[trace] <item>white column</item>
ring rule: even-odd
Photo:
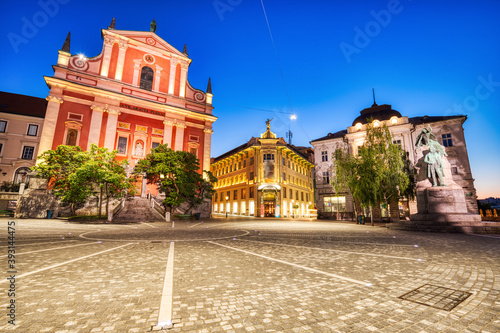
[[[115,78],[117,80],[122,80],[123,71],[124,67],[124,63],[126,52],[126,50],[128,46],[126,42],[120,42],[119,45],[119,50],[117,64]]]
[[[185,91],[187,76],[187,65],[181,64],[180,86],[179,95],[180,97],[184,98],[185,96]]]
[[[48,101],[47,108],[42,131],[38,152],[38,157],[44,152],[52,149],[53,140],[55,132],[57,120],[59,112],[60,106],[63,102],[64,99],[49,95],[46,99]]]
[[[156,66],[155,75],[154,86],[153,90],[155,91],[159,91],[160,83],[161,73],[163,69],[163,68],[157,65]]]
[[[91,108],[93,112],[92,113],[89,134],[89,138],[88,143],[87,150],[90,150],[90,144],[94,144],[98,145],[101,131],[102,119],[104,110],[105,109],[99,106],[93,105],[92,104]]]
[[[108,77],[109,68],[111,56],[112,49],[114,41],[111,37],[106,36],[104,39],[104,47],[102,61],[100,76]]]
[[[116,137],[117,120],[120,113],[118,110],[110,109],[108,109],[108,118],[106,128],[105,136],[104,147],[111,151],[114,150],[114,145]]]
[[[173,149],[172,144],[172,130],[173,122],[171,121],[166,120],[162,123],[164,123],[164,131],[163,144],[167,144],[169,148]]]
[[[139,86],[139,82],[138,82],[140,66],[142,60],[140,59],[135,59],[134,62],[134,70],[132,82],[133,85]]]
[[[203,158],[203,162],[202,166],[204,171],[210,171],[210,164],[211,144],[211,136],[213,132],[214,131],[210,128],[205,128],[204,131],[204,143]]]
[[[172,95],[174,94],[175,77],[176,71],[176,66],[178,62],[176,59],[172,58],[170,61],[170,71],[169,82],[168,93]]]
[[[177,123],[176,126],[176,130],[175,149],[176,151],[180,151],[183,150],[184,130],[187,126],[186,125],[181,123]]]

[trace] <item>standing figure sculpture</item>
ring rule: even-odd
[[[440,143],[436,141],[436,136],[432,133],[432,129],[429,124],[427,128],[423,128],[421,132],[418,136],[416,146],[418,148],[423,144],[429,146],[429,151],[423,160],[428,164],[427,177],[432,178],[433,187],[438,186],[438,180],[439,182],[439,186],[447,186],[444,182],[443,163],[442,155],[448,156],[444,148]]]
[[[267,130],[270,130],[270,123],[273,119],[274,118],[269,119],[269,117],[266,122],[267,128]]]

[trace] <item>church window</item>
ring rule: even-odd
[[[443,145],[445,147],[449,147],[453,146],[451,135],[452,134],[448,133],[442,135]]]
[[[78,133],[76,129],[69,129],[67,133],[66,144],[67,145],[72,146],[76,146],[77,138]]]
[[[128,138],[126,137],[120,137],[118,138],[117,149],[119,154],[127,154],[127,146]]]
[[[152,90],[153,84],[154,70],[147,66],[144,66],[141,71],[140,84],[140,88],[143,89],[148,90]]]

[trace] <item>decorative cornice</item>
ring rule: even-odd
[[[46,100],[49,102],[59,102],[57,103],[62,104],[64,100],[61,98],[54,96],[49,95],[49,96],[46,97]]]
[[[114,43],[114,38],[107,36],[105,36],[104,39],[104,44],[109,45],[113,45]]]

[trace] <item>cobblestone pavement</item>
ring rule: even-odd
[[[165,332],[482,332],[500,332],[500,238],[459,234],[414,233],[342,222],[241,219],[217,219],[206,221],[115,224],[80,224],[59,220],[2,220],[0,252],[4,278],[0,280],[2,313],[0,321],[0,332],[149,332],[153,329]],[[13,287],[8,279],[8,221],[15,221],[15,296],[8,292]],[[162,308],[171,314],[172,327],[158,323]],[[15,325],[9,324],[9,304],[15,300]],[[169,275],[173,284],[171,302],[164,296]],[[167,265],[170,250],[174,261]]]

